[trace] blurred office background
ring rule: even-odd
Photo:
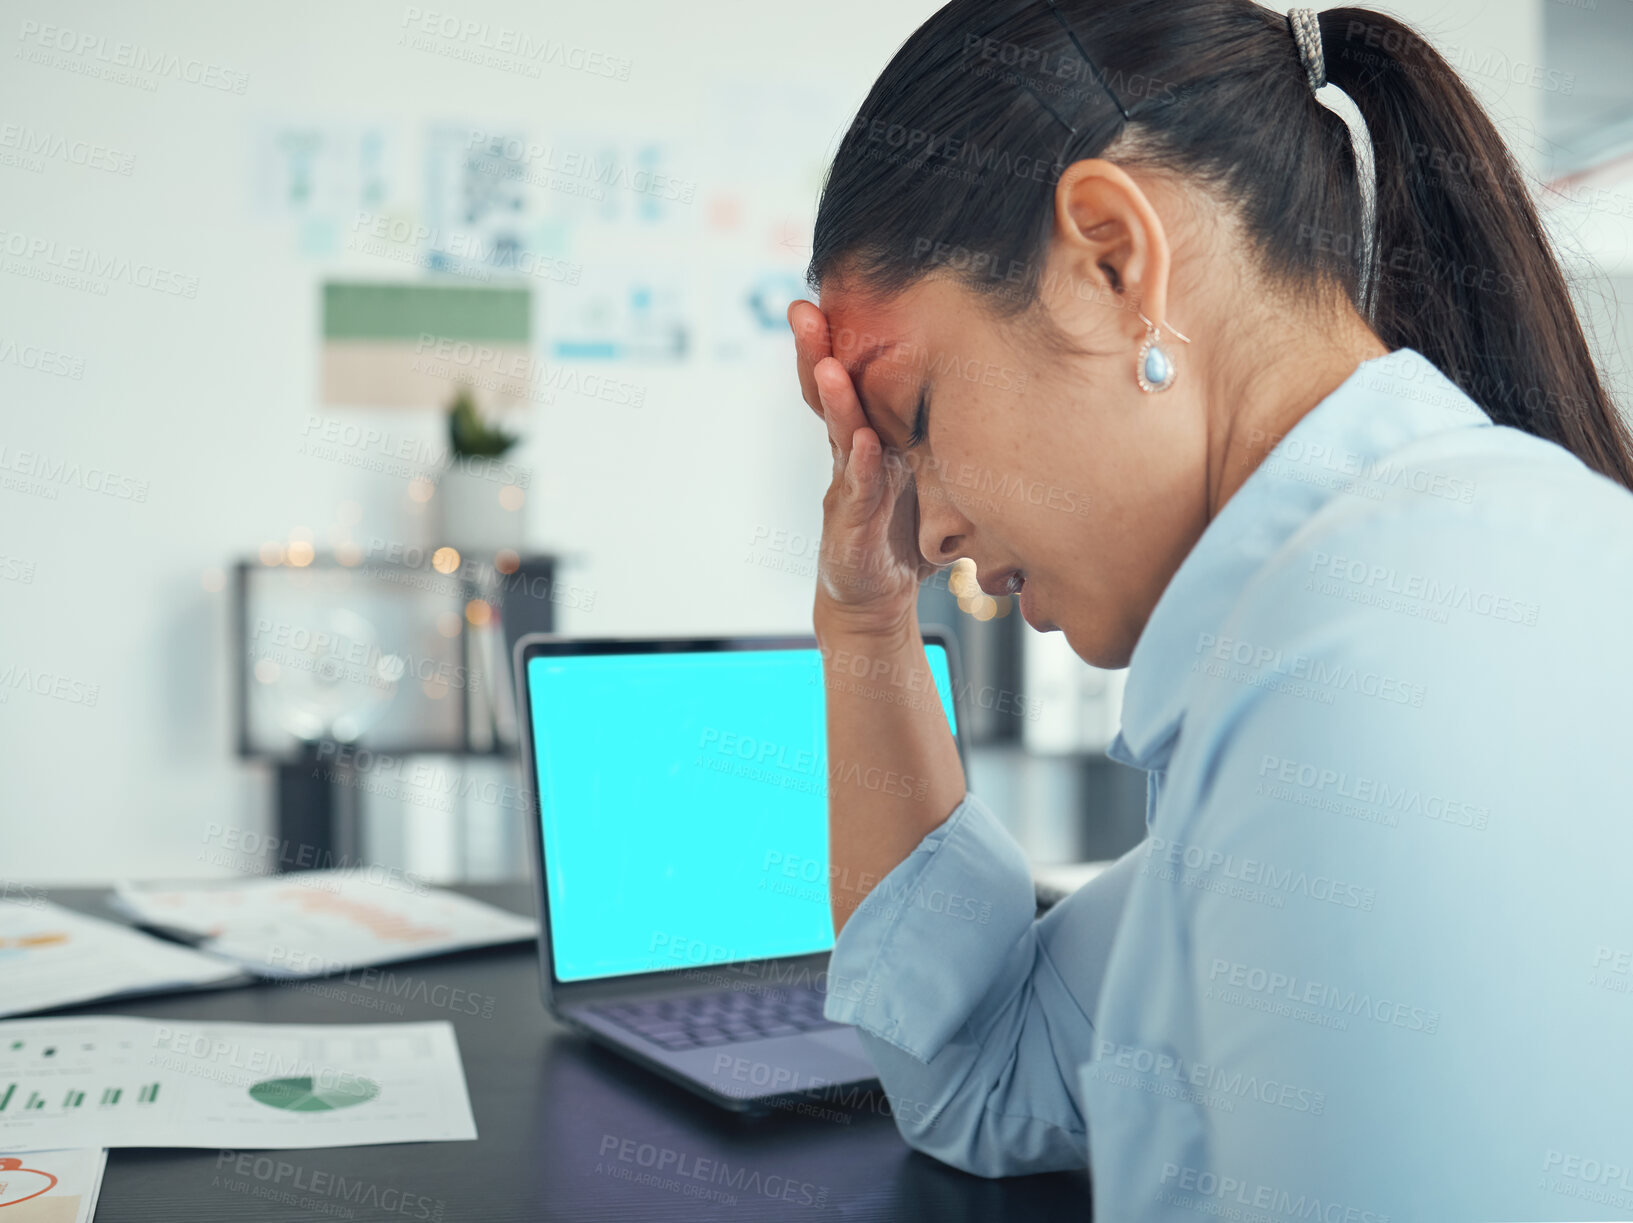
[[[784,308],[800,284],[825,162],[877,72],[933,4],[842,0],[815,8],[725,0],[687,8],[645,0],[599,5],[463,0],[455,10],[381,2],[258,5],[3,2],[0,122],[0,720],[4,875],[38,881],[197,876],[312,865],[309,834],[279,838],[303,812],[328,811],[346,825],[331,851],[445,880],[516,876],[527,860],[502,673],[507,627],[613,635],[807,631],[828,450],[797,389]],[[1633,1],[1413,0],[1386,6],[1432,36],[1494,112],[1535,182],[1611,383],[1627,405],[1633,247]],[[958,631],[971,687],[972,778],[1041,864],[1107,858],[1138,840],[1144,779],[1103,756],[1117,725],[1122,676],[1089,668],[952,572],[925,592],[923,614]],[[480,413],[452,438],[447,408],[465,381]]]

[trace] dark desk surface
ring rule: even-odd
[[[750,1119],[726,1112],[556,1025],[541,1005],[533,947],[520,945],[383,967],[381,973],[150,997],[54,1012],[218,1021],[361,1023],[447,1019],[456,1029],[479,1136],[474,1142],[407,1144],[256,1153],[187,1149],[112,1149],[95,1223],[293,1220],[655,1220],[956,1220],[1087,1220],[1090,1209],[1087,1176],[1067,1173],[999,1180],[971,1177],[907,1148],[877,1096],[860,1105]],[[519,885],[460,889],[521,913],[533,911],[529,889]],[[106,917],[99,892],[53,893],[53,899]],[[644,1166],[660,1150],[672,1151],[666,1172]],[[719,1165],[740,1189],[713,1179]]]

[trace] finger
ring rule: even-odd
[[[816,363],[831,354],[831,345],[827,321],[818,311],[814,318],[811,311],[796,311],[796,372],[800,382],[802,396],[815,414],[822,415],[813,368]]]
[[[892,448],[887,450],[884,455],[884,467],[885,477],[893,491],[897,491],[914,486],[916,479],[915,456]]]
[[[825,400],[822,407],[824,425],[827,430],[833,464],[833,478],[837,482],[842,480],[849,457],[849,452],[838,443],[839,426],[831,414]]]
[[[871,428],[847,372],[839,361],[829,356],[819,361],[813,370],[831,441],[848,456],[855,431],[860,428]]]
[[[883,447],[876,433],[870,427],[862,426],[855,431],[849,458],[845,466],[844,478],[851,496],[850,509],[853,521],[859,523],[867,521],[877,512],[880,503],[889,491],[883,472]]]
[[[787,312],[787,317],[795,338],[797,372],[805,401],[819,417],[822,413],[813,372],[814,365],[823,358],[831,355],[831,339],[826,316],[815,304],[804,300],[791,302]]]

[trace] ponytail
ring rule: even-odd
[[[1269,279],[1325,300],[1340,292],[1359,303],[1364,220],[1349,133],[1342,119],[1314,98],[1287,17],[1250,0],[950,0],[912,34],[876,81],[837,151],[819,202],[807,280],[814,289],[842,267],[868,290],[886,297],[934,270],[948,270],[1006,315],[1036,303],[1053,224],[1053,182],[1072,161],[1105,155],[1205,182],[1236,209]],[[1367,8],[1338,8],[1318,15],[1327,78],[1351,97],[1369,126],[1377,179],[1372,324],[1389,349],[1415,348],[1499,423],[1557,442],[1597,472],[1633,489],[1633,443],[1598,377],[1580,322],[1521,174],[1488,116],[1445,59],[1400,21]]]
[[[1522,175],[1491,119],[1445,59],[1410,27],[1391,17],[1365,8],[1338,8],[1319,14],[1327,77],[1351,96],[1366,119],[1373,144],[1378,181],[1375,331],[1390,349],[1410,347],[1423,354],[1500,424],[1518,428],[1567,448],[1595,471],[1633,489],[1633,442],[1599,378],[1566,284]]]

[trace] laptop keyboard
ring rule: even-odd
[[[807,986],[752,991],[729,991],[647,1001],[596,1005],[588,1008],[667,1050],[682,1050],[799,1033],[838,1026],[823,1016],[824,992]]]

